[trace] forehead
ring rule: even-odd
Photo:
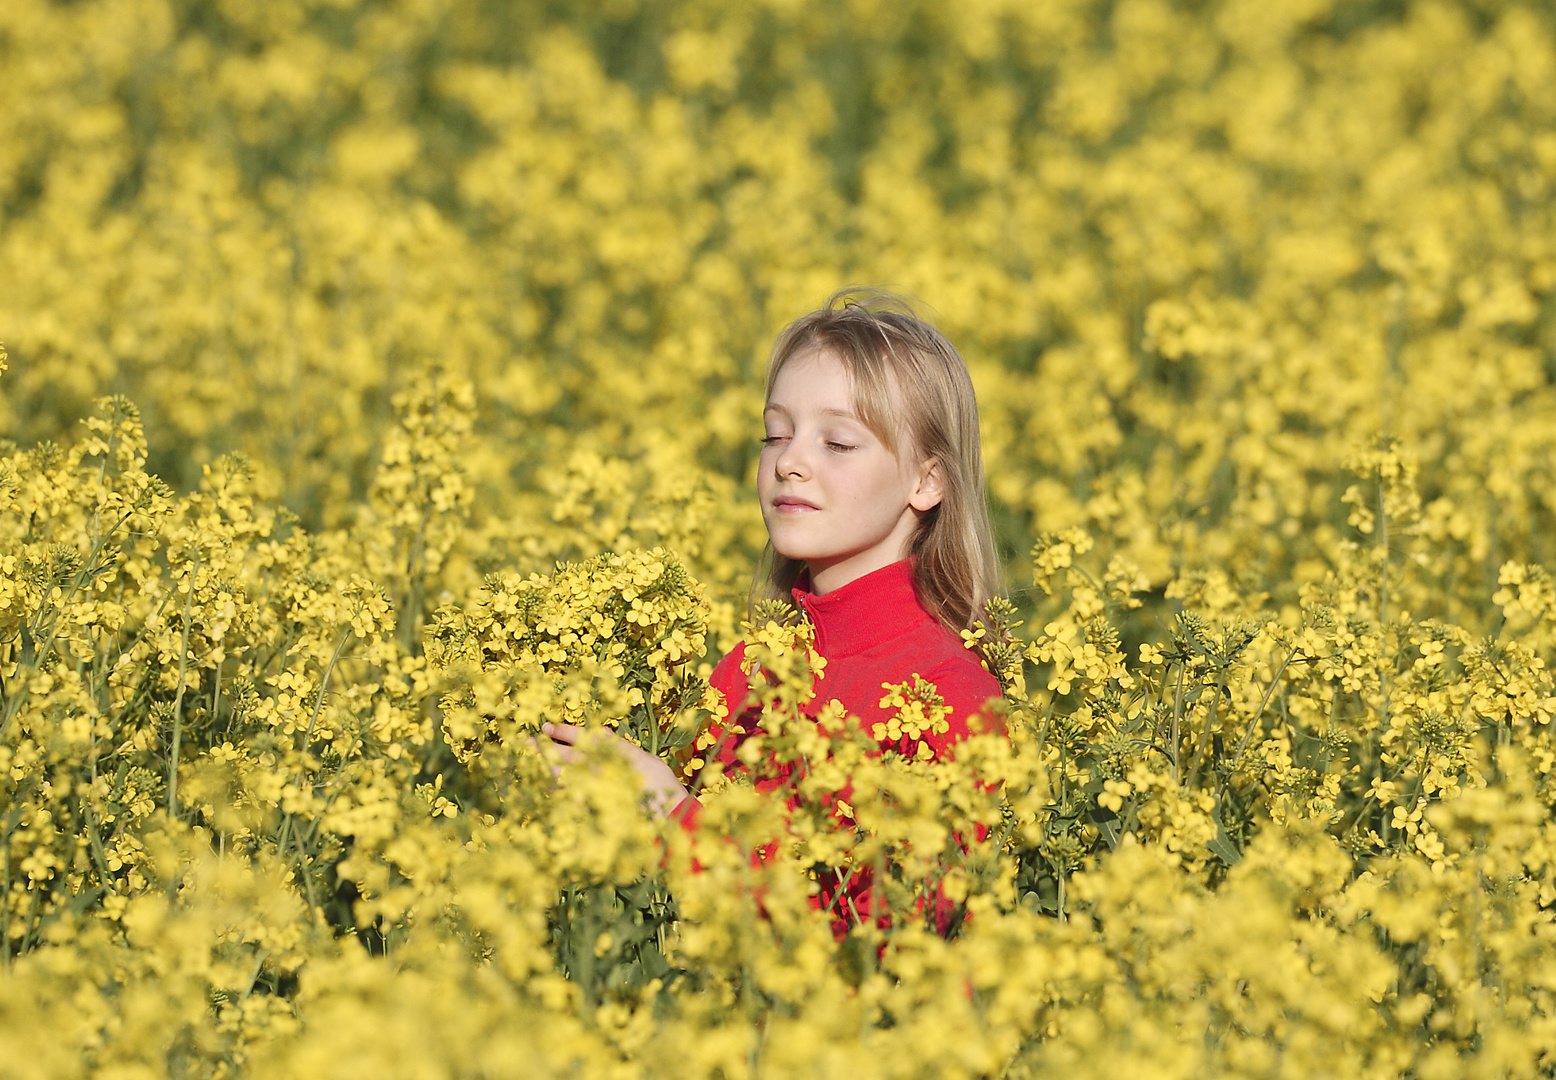
[[[812,348],[796,354],[787,360],[773,378],[767,402],[769,408],[781,408],[788,412],[800,408],[857,417],[854,380],[846,365],[833,351],[822,348]]]
[[[864,365],[850,363],[845,355],[821,343],[799,350],[783,362],[771,380],[766,408],[791,413],[803,409],[846,417],[861,423],[895,453],[897,445],[898,388],[888,374]]]

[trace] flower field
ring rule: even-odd
[[[1556,486],[1556,10],[1542,0],[751,0],[5,0],[0,6],[0,1078],[649,1077],[1531,1077],[1556,1075]],[[849,716],[800,717],[811,682],[805,627],[745,599],[764,536],[754,494],[765,350],[781,327],[850,281],[912,293],[966,356],[980,397],[991,502],[1009,589],[968,640],[1007,686],[1004,731],[974,735],[949,763],[885,756]],[[620,730],[701,785],[701,828],[651,821],[626,766],[599,743],[565,769],[536,736],[547,719]],[[772,677],[746,775],[707,765],[711,665],[743,635]],[[812,909],[819,883],[870,872],[887,918]],[[883,687],[907,730],[938,720],[932,687]],[[850,778],[853,827],[841,828],[827,796]]]

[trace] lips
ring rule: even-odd
[[[772,505],[778,512],[800,513],[820,510],[817,505],[799,497],[784,495],[772,499]]]

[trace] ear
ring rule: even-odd
[[[910,495],[909,504],[915,511],[926,512],[940,504],[944,496],[943,472],[938,459],[928,458],[920,465],[917,485]]]

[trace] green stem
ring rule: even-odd
[[[1298,651],[1295,645],[1289,651],[1276,671],[1251,721],[1248,729],[1238,747],[1233,760],[1234,769],[1240,763],[1254,732],[1263,730],[1262,717],[1279,684],[1281,676]]]
[[[316,924],[322,923],[316,895],[307,864],[308,860],[308,854],[300,835],[296,835],[294,839],[298,855],[297,867],[304,884],[311,915]]]
[[[182,707],[185,689],[192,606],[200,560],[198,548],[188,578],[188,593],[184,612],[178,676],[178,686],[175,700],[169,769],[167,809],[170,816],[177,816],[177,772],[181,748],[182,720]]]
[[[1381,712],[1381,728],[1386,731],[1389,724],[1391,690],[1387,659],[1388,614],[1390,577],[1389,572],[1390,567],[1388,529],[1388,519],[1384,489],[1380,477],[1379,496],[1379,544],[1382,556],[1382,573],[1379,610],[1380,618],[1380,644],[1379,673],[1382,697]]]
[[[312,738],[325,696],[329,680],[336,665],[352,632],[349,626],[336,647],[322,678],[312,715],[300,748],[305,752]]]
[[[1173,780],[1175,785],[1181,782],[1180,759],[1180,746],[1184,680],[1186,672],[1186,664],[1180,660],[1178,664],[1178,678],[1174,698],[1172,721],[1171,756],[1173,771]]]
[[[1205,724],[1200,736],[1188,780],[1187,787],[1192,790],[1196,783],[1205,758],[1212,730],[1217,720],[1220,699],[1223,689],[1218,679],[1215,685],[1214,694],[1211,705],[1207,712]]]
[[[0,921],[0,961],[8,971],[11,965],[10,929],[11,915],[10,863],[9,859],[10,835],[9,830],[0,840],[0,891]]]

